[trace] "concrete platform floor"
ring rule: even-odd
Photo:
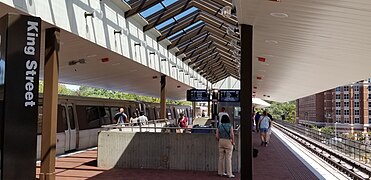
[[[56,162],[56,180],[81,180],[85,179],[98,180],[114,180],[118,179],[123,180],[190,180],[188,179],[197,180],[197,179],[204,180],[211,180],[226,179],[226,177],[221,177],[217,176],[217,172],[184,171],[176,170],[166,170],[144,169],[104,169],[96,167],[96,162],[97,150],[91,150],[69,156],[68,157],[58,158]],[[38,164],[37,169],[37,179],[39,176],[40,171],[40,167]],[[237,173],[235,179],[240,179]]]

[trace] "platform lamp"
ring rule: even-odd
[[[91,18],[97,17],[98,19],[102,19],[103,17],[103,13],[100,9],[96,9],[94,10],[92,11],[94,12],[84,12],[84,17],[87,18],[89,16],[93,17]]]

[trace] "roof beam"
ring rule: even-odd
[[[220,12],[220,8],[213,5],[204,0],[194,0],[194,6],[206,12],[215,16],[232,25],[237,26],[238,26],[238,21],[236,19],[228,18],[223,17],[221,13]]]
[[[217,3],[224,7],[224,6],[228,6],[233,7],[233,5],[231,1],[223,0],[212,0],[212,1]]]
[[[149,8],[163,1],[161,0],[140,0],[135,2],[131,4],[130,4],[132,8],[129,10],[125,12],[125,19],[126,19]]]
[[[143,27],[143,31],[147,31],[152,28],[153,28],[157,25],[160,24],[192,7],[195,7],[201,10],[213,15],[229,24],[236,26],[238,26],[238,22],[237,19],[227,18],[223,17],[220,12],[220,8],[217,7],[211,3],[208,3],[204,0],[182,0],[176,2],[168,7],[167,8],[166,10],[162,10],[158,12],[155,13],[147,18],[147,20],[149,24]]]
[[[190,40],[196,36],[202,33],[202,32],[206,32],[204,30],[205,25],[200,25],[197,29],[193,29],[190,31],[186,33],[186,35],[181,36],[174,41],[169,45],[167,47],[168,50],[173,48],[177,46],[177,45],[182,43],[188,40]]]
[[[197,22],[201,18],[198,18],[200,13],[199,11],[195,11],[173,23],[170,24],[161,30],[161,34],[162,35],[157,38],[157,42],[161,41],[165,39],[179,31]]]
[[[210,52],[210,50],[207,52],[199,55],[195,58],[191,59],[191,62],[188,63],[188,67],[189,66],[193,64],[196,64],[197,62],[202,61],[202,62],[206,59],[210,58],[211,57],[215,57],[217,56],[219,52],[216,52],[215,48],[213,48],[213,50],[212,48]]]
[[[204,43],[207,43],[209,38],[209,33],[207,32],[205,33],[201,36],[199,34],[199,37],[193,39],[196,39],[192,42],[194,43],[189,43],[183,46],[178,46],[179,50],[175,55],[178,56],[186,52],[188,52],[188,50],[192,50],[200,45]]]

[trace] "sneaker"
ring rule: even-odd
[[[268,142],[265,142],[264,145],[266,148],[268,146]]]
[[[236,177],[232,174],[233,175],[229,175],[228,178],[234,178]]]
[[[261,147],[262,146],[266,143],[262,141],[261,143]]]
[[[227,176],[227,174],[225,173],[221,174],[217,174],[220,176]]]

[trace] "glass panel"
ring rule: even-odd
[[[71,129],[75,129],[75,123],[73,109],[71,106],[68,106],[68,114],[70,122]]]
[[[164,9],[162,5],[159,3],[155,5],[150,8],[149,8],[146,10],[140,13],[144,18],[146,18],[155,13],[163,9]]]

